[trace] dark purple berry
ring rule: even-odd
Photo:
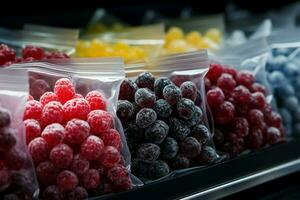
[[[82,187],[78,187],[80,186],[77,187],[72,191],[66,194],[64,197],[65,200],[84,200],[88,198],[88,193],[86,189]]]
[[[156,121],[157,117],[156,112],[152,109],[148,108],[144,108],[142,109],[137,113],[136,118],[136,123],[140,128],[144,128],[148,127]]]
[[[169,128],[167,124],[163,121],[159,120],[157,120],[145,130],[145,138],[146,142],[157,144],[161,144],[164,140],[168,134],[169,130]]]
[[[159,158],[160,152],[160,147],[155,144],[149,143],[145,143],[140,145],[138,150],[137,153],[137,157],[141,159],[143,161],[148,162],[152,162]]]
[[[50,91],[50,86],[48,82],[42,79],[38,79],[36,80],[31,84],[30,85],[30,96],[31,94],[34,98],[35,99],[39,99],[45,92]]]
[[[153,90],[154,86],[155,78],[152,74],[148,72],[145,72],[141,74],[136,78],[135,82],[139,88],[147,88],[151,90]]]
[[[188,158],[193,158],[200,154],[201,152],[201,144],[193,137],[186,137],[180,144],[180,152],[185,156]]]
[[[189,81],[185,81],[187,82],[182,83],[180,87],[182,93],[182,97],[185,98],[192,100],[194,102],[196,100],[197,96],[197,90],[196,86],[193,82]]]
[[[7,168],[13,170],[19,170],[23,168],[27,160],[27,157],[25,152],[20,150],[16,148],[12,148],[5,154],[4,159],[4,163]]]
[[[127,127],[124,131],[127,143],[131,152],[134,152],[143,141],[144,137],[144,133],[143,129],[139,128],[136,124],[132,123],[128,123]]]
[[[138,88],[136,84],[131,80],[127,79],[125,79],[122,83],[120,87],[119,98],[119,99],[124,100],[132,101],[134,100],[134,96],[136,91]]]
[[[11,120],[10,117],[9,111],[5,109],[0,107],[0,127],[4,127],[9,125]]]
[[[202,144],[206,144],[210,139],[210,133],[207,127],[201,124],[198,124],[194,126],[191,130],[191,134],[193,137],[197,139],[197,141],[201,143]]]
[[[47,189],[46,187],[43,193],[43,199],[46,200],[61,200],[63,199],[63,195],[61,191],[59,190],[57,186],[53,185],[50,186],[47,187]]]
[[[183,98],[178,102],[177,107],[177,112],[180,117],[186,120],[190,119],[190,117],[191,119],[194,113],[196,108],[195,107],[194,102],[189,99]]]
[[[33,194],[35,191],[35,185],[32,184],[34,180],[33,179],[34,177],[26,171],[24,170],[20,170],[14,172],[11,177],[11,187],[15,189],[16,190],[22,191],[22,193],[30,195],[34,195]]]
[[[4,196],[3,200],[21,200],[17,194],[8,194]]]
[[[13,147],[16,143],[16,137],[15,139],[16,131],[14,129],[8,128],[0,128],[0,152],[6,152]]]
[[[213,140],[215,144],[219,146],[224,143],[224,138],[225,140],[224,135],[220,130],[216,129],[214,131]]]
[[[169,118],[167,117],[171,116],[172,112],[172,108],[170,104],[165,100],[164,99],[160,99],[156,101],[153,108],[157,114],[159,116],[157,117],[164,118]]]
[[[179,150],[179,148],[178,144],[176,140],[170,137],[167,137],[163,143],[162,142],[161,149],[161,157],[166,160],[169,160],[174,158],[177,154]]]
[[[177,86],[173,85],[167,85],[163,90],[163,94],[164,98],[170,105],[174,105],[182,98],[182,94],[180,89]]]
[[[186,121],[186,122],[188,126],[188,127],[192,127],[200,123],[203,115],[203,113],[200,107],[196,106],[195,105],[195,110],[191,118]]]
[[[173,84],[169,79],[165,77],[160,77],[162,78],[158,78],[155,82],[154,85],[154,89],[156,97],[160,99],[161,98],[163,98],[163,89],[168,85],[169,85]]]
[[[169,174],[170,170],[170,169],[167,163],[161,160],[157,160],[150,164],[149,171],[149,178],[152,179],[157,179],[165,176]]]
[[[202,164],[212,164],[216,162],[218,160],[219,156],[215,150],[215,149],[209,146],[204,146],[206,147],[203,147],[200,155],[199,156],[199,162]]]
[[[141,159],[136,158],[132,160],[131,167],[131,171],[133,174],[141,179],[147,179],[148,177],[149,166],[150,164],[141,160]]]
[[[150,89],[146,88],[141,88],[137,90],[135,94],[135,103],[141,107],[144,108],[152,108],[156,100],[155,94]]]
[[[190,130],[185,122],[179,119],[175,118],[171,118],[169,121],[169,126],[171,135],[177,140],[181,141],[185,138],[190,134]]]
[[[117,109],[117,116],[122,120],[126,120],[130,118],[133,114],[133,106],[129,101],[125,100],[118,100]]]
[[[184,169],[189,167],[190,166],[190,162],[189,159],[181,155],[176,156],[173,160],[172,159],[171,165],[170,165],[173,170],[180,169]]]

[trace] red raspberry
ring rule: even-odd
[[[229,133],[227,136],[227,140],[232,144],[236,146],[241,150],[243,149],[244,143],[244,139],[241,137],[236,133]]]
[[[95,136],[90,136],[82,143],[81,148],[81,154],[86,158],[90,160],[96,160],[100,157],[103,152],[104,148],[104,144],[102,140],[99,137]]]
[[[81,95],[82,94],[76,93],[74,97],[75,98],[85,98]]]
[[[4,186],[8,185],[10,181],[10,177],[8,171],[4,169],[5,170],[0,170],[0,188],[2,188]]]
[[[216,107],[223,103],[225,97],[223,92],[220,88],[216,87],[217,88],[212,89],[207,92],[207,100],[208,104],[212,107]]]
[[[258,83],[255,83],[250,86],[250,91],[254,93],[255,92],[260,92],[264,94],[265,96],[266,94],[266,87]]]
[[[52,52],[51,54],[50,52],[50,57],[48,58],[53,59],[60,59],[69,58],[71,57],[66,54],[61,52]]]
[[[30,100],[32,101],[27,101],[25,107],[24,116],[24,120],[29,119],[35,119],[39,121],[41,119],[41,115],[42,113],[43,107],[41,103],[35,100]]]
[[[25,152],[15,148],[13,148],[5,154],[4,159],[4,163],[6,167],[7,168],[13,170],[19,170],[23,168],[27,160],[27,157]]]
[[[90,127],[88,123],[85,121],[77,119],[71,119],[73,120],[69,121],[65,127],[66,131],[66,141],[73,144],[79,144],[83,142],[89,135],[90,131]]]
[[[98,165],[100,163],[97,163],[97,168],[99,173],[100,177],[106,177],[107,171],[107,169],[103,166],[99,165],[101,166]]]
[[[65,192],[66,191],[71,191],[75,189],[78,184],[78,177],[72,172],[67,170],[63,170],[65,171],[60,172],[57,177],[57,185],[59,189],[60,190]]]
[[[59,144],[52,149],[50,153],[50,159],[54,166],[60,169],[65,169],[69,167],[72,162],[73,158],[73,152],[71,148],[68,145],[64,144]]]
[[[231,92],[235,87],[236,86],[236,82],[232,76],[232,75],[225,73],[224,73],[218,78],[217,82],[217,86],[223,90],[223,91],[227,92]]]
[[[27,101],[34,100],[34,98],[30,95],[28,95]]]
[[[59,172],[57,168],[49,161],[46,161],[39,164],[36,169],[37,179],[38,177],[39,182],[46,186],[51,184],[55,184],[58,173]]]
[[[40,98],[40,103],[44,106],[50,102],[53,101],[58,101],[58,99],[55,93],[51,92],[47,92],[43,94]]]
[[[262,146],[263,142],[263,134],[261,130],[257,129],[252,129],[254,130],[250,131],[249,135],[248,135],[246,140],[248,145],[250,149],[258,149]]]
[[[112,146],[116,148],[116,149],[120,151],[122,148],[121,138],[119,132],[117,130],[113,129],[108,129],[108,130],[101,133],[101,138],[103,141],[106,147],[107,146]]]
[[[109,129],[113,126],[113,119],[112,115],[105,111],[101,110],[93,110],[88,114],[88,118],[87,120],[91,128],[91,130],[94,134],[98,134]]]
[[[93,91],[89,92],[86,96],[85,98],[88,102],[90,106],[91,110],[106,110],[106,100],[105,95],[98,91],[93,90],[95,91]]]
[[[235,88],[234,89],[232,92],[232,96],[234,100],[237,104],[248,104],[252,102],[252,97],[250,91],[244,86],[240,85]]]
[[[238,73],[236,69],[229,67],[224,67],[223,72],[228,74],[233,75],[231,76],[235,79],[237,75],[237,73]]]
[[[14,61],[16,57],[16,53],[14,49],[8,47],[7,45],[1,44],[0,47],[0,66],[5,64],[5,63],[10,61]]]
[[[63,107],[61,103],[59,102],[53,101],[44,106],[43,110],[42,111],[42,117],[41,122],[42,120],[42,125],[45,126],[54,123],[62,123],[63,121]]]
[[[42,49],[42,48],[29,45],[25,47],[22,51],[22,56],[23,58],[27,58],[31,57],[35,59],[35,60],[39,60],[43,59],[44,55],[44,49]]]
[[[88,198],[88,193],[86,189],[82,187],[78,187],[80,186],[76,187],[75,189],[64,196],[65,200],[83,200]]]
[[[226,101],[224,101],[216,110],[214,113],[214,118],[217,124],[223,125],[228,123],[232,121],[234,117],[235,113],[235,109],[234,105],[230,102]]]
[[[57,186],[53,185],[49,186],[43,191],[42,197],[43,195],[43,200],[63,200],[63,194],[59,189]]]
[[[38,164],[48,159],[49,152],[49,148],[47,143],[43,138],[39,137],[31,141],[28,146],[28,150],[33,160],[36,164]]]
[[[273,111],[272,111],[270,115],[268,116],[266,116],[266,121],[268,125],[268,126],[272,126],[278,128],[280,128],[282,124],[282,120],[280,115],[277,113]]]
[[[279,142],[281,138],[281,133],[279,129],[274,127],[269,127],[267,130],[267,142],[270,144],[275,144]]]
[[[266,106],[266,100],[264,94],[260,92],[256,92],[252,94],[253,104],[254,107],[261,110]]]
[[[90,107],[88,103],[85,99],[79,98],[75,98],[77,99],[73,99],[66,102],[63,107],[64,111],[64,119],[67,121],[72,120],[70,119],[76,118],[84,120],[88,119],[87,118],[87,116],[90,111]]]
[[[38,80],[33,80],[32,84],[31,82],[30,85],[30,94],[36,99],[40,99],[40,98],[45,92],[50,91],[50,86],[48,82],[42,79],[36,79]]]
[[[121,156],[118,150],[114,147],[110,146],[106,146],[103,153],[98,161],[99,165],[102,165],[107,168],[111,168],[119,163]]]
[[[262,129],[264,126],[265,125],[264,120],[264,116],[262,112],[259,110],[257,109],[254,109],[250,110],[247,114],[247,119],[251,128],[260,129]]]
[[[236,80],[238,84],[246,86],[248,88],[252,87],[251,86],[255,81],[255,77],[252,72],[244,70],[240,70],[242,71],[239,71],[236,77]]]
[[[69,79],[65,78],[60,78],[62,79],[57,80],[54,87],[54,92],[57,96],[60,102],[63,104],[69,100],[73,99],[75,95],[75,89],[73,84]]]
[[[90,166],[90,164],[89,160],[88,160],[80,154],[76,154],[73,159],[73,161],[71,165],[71,170],[78,175],[81,175],[85,173],[89,170]]]
[[[210,64],[210,67],[208,72],[206,76],[211,81],[214,83],[216,82],[219,77],[220,77],[223,72],[223,67],[219,64]]]
[[[64,139],[65,135],[65,128],[61,125],[57,123],[54,123],[47,126],[46,127],[43,131],[41,135],[42,135],[42,138],[46,141],[49,146],[49,147],[53,147],[57,145],[62,143]]]
[[[240,137],[244,137],[248,135],[249,131],[249,125],[247,119],[242,117],[236,117],[233,121],[233,132],[237,134]]]
[[[99,186],[100,180],[100,176],[98,170],[94,169],[89,169],[88,171],[81,176],[81,184],[87,189],[95,189]]]
[[[107,175],[108,180],[111,182],[114,189],[114,190],[121,191],[129,190],[130,189],[132,184],[130,179],[129,174],[127,170],[124,166],[120,165],[118,165],[108,170]]]
[[[38,121],[34,119],[28,119],[24,121],[24,123],[26,131],[26,144],[29,144],[29,142],[36,138],[41,136],[41,129],[40,125]]]

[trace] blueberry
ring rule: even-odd
[[[189,120],[186,121],[187,126],[190,127],[194,126],[202,121],[201,120],[201,119],[203,115],[203,112],[200,107],[196,106],[195,105],[195,110],[192,116]]]
[[[299,102],[297,98],[295,96],[291,96],[289,97],[284,100],[284,104],[285,108],[291,112],[297,110],[299,106]]]
[[[118,115],[119,119],[124,120],[129,119],[133,114],[133,107],[132,103],[128,102],[130,101],[124,100],[118,100],[117,107],[117,117]]]
[[[198,124],[194,126],[191,130],[191,135],[198,140],[201,144],[205,144],[209,141],[211,136],[210,133],[210,132],[207,127],[201,124]]]
[[[132,101],[134,100],[134,96],[136,91],[138,88],[136,84],[131,80],[127,79],[125,79],[122,83],[120,87],[119,98],[119,99],[124,100]]]
[[[189,159],[181,155],[176,156],[171,162],[171,165],[170,165],[173,170],[180,169],[185,169],[189,167],[190,166],[190,162]]]
[[[201,153],[201,144],[193,137],[186,137],[180,144],[180,152],[185,156],[188,158],[193,158],[197,156]]]
[[[169,121],[169,126],[171,135],[177,140],[181,141],[185,138],[190,134],[190,130],[185,122],[177,118],[171,118]]]
[[[177,154],[179,150],[179,148],[178,144],[176,140],[170,137],[167,137],[163,143],[162,142],[161,151],[161,157],[166,160],[169,160],[174,158]]]
[[[153,180],[156,179],[163,177],[169,174],[170,170],[170,169],[167,163],[161,160],[156,160],[158,161],[155,161],[150,165],[149,170],[149,178]]]
[[[160,147],[155,144],[149,143],[145,143],[140,145],[138,150],[137,153],[137,157],[141,159],[143,161],[148,162],[152,162],[159,158],[160,152]]]
[[[132,160],[131,165],[131,172],[136,176],[141,179],[145,178],[148,179],[148,175],[149,167],[150,164],[141,160],[141,159],[136,158]]]
[[[285,124],[284,127],[285,135],[287,136],[291,136],[293,134],[292,125],[290,124]]]
[[[164,140],[168,134],[169,130],[169,128],[167,124],[163,121],[159,120],[157,120],[145,130],[145,138],[146,142],[157,144],[161,144]]]
[[[172,112],[172,108],[170,104],[165,100],[164,99],[160,99],[156,101],[153,107],[153,108],[157,114],[158,117],[161,118],[169,118],[167,117],[171,116]]]
[[[298,109],[294,110],[292,114],[293,114],[293,119],[292,117],[294,123],[295,122],[300,122],[300,108],[296,108]]]
[[[275,48],[272,50],[272,54],[275,56],[280,56],[278,55],[287,56],[295,49],[291,48]]]
[[[293,96],[295,94],[295,90],[293,86],[290,84],[283,84],[277,87],[275,87],[275,94],[277,97],[284,98],[291,96]]]
[[[269,74],[268,78],[270,82],[273,86],[274,87],[282,85],[286,82],[286,79],[283,73],[279,71],[273,71],[273,72]]]
[[[300,123],[296,123],[295,125],[294,123],[293,130],[293,136],[296,137],[300,137]]]
[[[148,72],[145,72],[141,74],[136,78],[135,82],[139,88],[147,88],[151,90],[153,90],[154,86],[155,78],[152,74]]]
[[[180,89],[177,86],[173,85],[167,85],[163,90],[163,94],[164,98],[170,105],[174,105],[182,98],[182,94]]]
[[[281,108],[280,110],[279,108],[279,112],[282,117],[284,124],[290,124],[292,121],[292,116],[290,112],[286,109],[285,108]]]
[[[298,65],[296,63],[292,62],[289,62],[284,66],[283,71],[287,77],[296,77],[298,74],[299,68],[298,70]]]
[[[216,145],[219,146],[223,144],[225,139],[224,135],[219,129],[215,129],[214,131],[213,140]]]
[[[157,114],[156,113],[153,109],[148,108],[144,108],[142,109],[137,113],[136,118],[136,123],[140,128],[144,128],[148,127],[155,122],[157,118]]]
[[[282,69],[285,64],[288,60],[286,56],[280,55],[273,57],[273,62],[272,60],[273,68],[274,70],[278,70]]]
[[[163,90],[165,87],[165,86],[173,84],[169,79],[165,77],[160,77],[162,78],[158,78],[155,82],[154,85],[154,89],[156,97],[159,98],[163,98]]]
[[[0,107],[0,127],[4,127],[9,125],[11,120],[10,117],[9,111],[5,109]]]
[[[139,128],[136,124],[130,123],[128,123],[127,127],[124,131],[127,143],[128,143],[129,148],[131,152],[134,152],[137,148],[142,142],[144,139],[144,133],[143,129]]]
[[[204,148],[203,146],[201,153],[199,157],[200,157],[200,163],[203,164],[212,164],[216,162],[218,160],[219,156],[215,150],[215,149],[209,146],[205,146]]]
[[[178,102],[177,107],[177,112],[180,117],[186,120],[191,119],[195,111],[195,109],[196,109],[193,101],[189,99],[183,98]]]
[[[193,82],[189,81],[185,81],[187,82],[182,83],[180,87],[182,94],[183,97],[189,99],[193,101],[195,101],[197,97],[197,91],[198,93],[196,86]]]
[[[136,104],[143,108],[149,108],[153,107],[154,104],[156,100],[155,94],[150,90],[147,88],[141,88],[137,90],[135,94],[135,100]]]

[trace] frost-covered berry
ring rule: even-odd
[[[193,82],[189,81],[185,81],[187,82],[182,83],[180,87],[182,93],[182,97],[185,98],[192,100],[193,102],[195,101],[197,97],[197,93],[198,91],[196,86]]]
[[[175,105],[182,97],[182,94],[180,88],[176,87],[178,86],[172,85],[167,85],[163,90],[163,96],[166,101],[171,105]]]
[[[161,77],[161,78],[156,79],[154,85],[154,90],[156,97],[160,99],[161,98],[163,98],[163,89],[168,85],[174,84],[169,80],[169,79],[165,77]]]
[[[141,88],[137,90],[135,94],[135,103],[139,106],[143,108],[152,108],[156,100],[155,94],[150,89],[146,88]]]
[[[201,124],[198,124],[194,126],[191,130],[191,134],[195,139],[202,144],[206,144],[211,138],[210,132],[207,127]]]
[[[144,128],[148,127],[155,122],[157,118],[157,114],[156,113],[153,109],[148,108],[144,108],[142,109],[137,113],[136,118],[136,123],[140,128]]]
[[[139,146],[139,148],[137,152],[137,157],[146,162],[152,162],[159,158],[160,152],[160,147],[154,144],[150,143],[144,143]]]
[[[166,176],[168,173],[169,175],[170,169],[167,163],[162,160],[157,160],[150,164],[149,171],[149,178],[152,179],[156,179]]]
[[[135,82],[139,88],[148,88],[152,90],[153,90],[154,86],[155,78],[152,74],[148,72],[145,72],[141,74],[136,78]]]
[[[56,167],[60,169],[66,169],[71,165],[73,158],[73,151],[68,145],[64,144],[60,144],[56,146],[51,150],[50,155],[50,157],[49,155],[51,161],[55,166]]]
[[[132,103],[126,100],[118,100],[117,107],[117,116],[120,117],[118,118],[122,120],[126,120],[130,118],[131,118],[134,113],[133,108],[134,110]]]
[[[67,170],[63,170],[65,171],[60,172],[57,177],[57,185],[59,189],[59,190],[64,191],[71,191],[75,189],[78,184],[79,183],[78,178],[73,172]]]
[[[132,101],[134,100],[134,96],[136,91],[138,88],[136,84],[136,82],[135,84],[132,80],[126,79],[122,82],[122,83],[120,87],[119,98],[119,99],[124,100]]]
[[[194,102],[189,99],[183,98],[177,103],[177,112],[180,117],[186,120],[191,119],[195,111],[195,107]]]
[[[179,150],[179,148],[178,144],[176,140],[170,137],[167,137],[163,143],[162,142],[161,149],[161,157],[166,160],[169,160],[175,157],[177,154]]]
[[[172,109],[171,105],[165,100],[164,99],[160,99],[156,101],[153,107],[153,110],[158,114],[156,115],[160,118],[167,118],[171,115],[173,110]]]
[[[168,134],[169,132],[169,127],[164,121],[158,120],[156,121],[148,127],[146,128],[145,133],[145,141],[151,143],[157,144],[161,144]]]
[[[173,138],[175,138],[177,140],[181,141],[185,138],[190,134],[190,130],[186,123],[183,121],[179,119],[175,118],[171,118],[169,121],[169,124],[170,132]]]
[[[201,150],[201,144],[193,137],[186,137],[180,144],[180,152],[185,156],[188,158],[192,158],[195,157],[200,154]]]

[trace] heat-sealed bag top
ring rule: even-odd
[[[207,52],[203,50],[198,52],[192,52],[156,58],[146,63],[127,64],[125,70],[127,78],[121,85],[117,110],[117,114],[121,121],[125,130],[125,134],[132,158],[132,173],[146,183],[162,178],[170,177],[175,174],[180,170],[214,163],[220,160],[220,157],[215,150],[212,140],[213,134],[213,127],[210,126],[206,104],[206,100],[204,90],[204,77],[208,69],[208,63]]]
[[[27,72],[23,70],[16,71],[14,70],[2,69],[0,72],[0,199],[37,199],[39,191],[38,183],[37,182],[32,161],[26,147],[25,138],[25,131],[23,121],[23,114],[28,95],[28,83]]]
[[[27,135],[28,150],[35,164],[38,179],[42,189],[42,197],[47,198],[55,193],[62,195],[66,198],[72,198],[72,195],[80,193],[85,197],[90,196],[96,196],[105,193],[128,190],[133,186],[130,176],[130,155],[123,132],[122,124],[115,115],[120,84],[125,76],[122,59],[117,58],[105,58],[101,59],[84,59],[54,60],[47,62],[37,62],[14,65],[10,68],[16,69],[28,69],[31,92],[30,100],[26,104],[24,118],[26,127],[29,131]],[[40,131],[34,131],[32,127],[40,127]]]

